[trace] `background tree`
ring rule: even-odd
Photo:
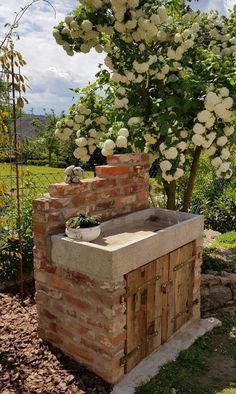
[[[167,207],[175,210],[176,200],[176,186],[188,172],[182,204],[183,210],[188,210],[196,177],[200,156],[204,150],[209,156],[217,177],[226,179],[232,176],[229,159],[235,128],[235,108],[234,99],[236,92],[236,33],[235,28],[236,6],[228,18],[220,16],[216,11],[208,13],[192,11],[186,1],[96,0],[83,0],[81,5],[54,30],[54,36],[58,44],[62,45],[67,54],[71,56],[76,52],[88,53],[93,47],[98,52],[106,52],[105,64],[109,71],[103,69],[98,73],[96,83],[89,86],[81,92],[79,102],[70,109],[70,113],[57,124],[56,135],[66,141],[75,131],[77,148],[73,154],[86,163],[98,145],[102,152],[105,157],[121,148],[125,151],[147,151],[158,162],[167,198]]]

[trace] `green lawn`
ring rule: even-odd
[[[47,191],[49,184],[63,182],[64,178],[64,168],[54,168],[46,166],[21,165],[19,166],[20,180],[20,187],[24,189],[31,188],[39,190],[39,194]],[[5,163],[0,163],[0,190],[9,191],[16,188],[16,175],[15,166]],[[93,176],[93,172],[85,172],[85,177],[89,177]]]
[[[212,245],[212,248],[217,249],[221,248],[222,249],[232,249],[236,251],[236,231],[232,231],[219,235],[221,236],[218,236]]]
[[[148,383],[141,386],[136,390],[136,394],[236,394],[236,319],[227,314],[222,314],[217,317],[223,322],[222,327],[216,328],[210,333],[200,338],[186,351],[182,352],[175,362],[172,362],[162,367],[158,375]]]

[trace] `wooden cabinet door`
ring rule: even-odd
[[[127,287],[126,302],[127,312],[127,335],[125,356],[122,361],[127,373],[132,369],[142,360],[159,347],[161,343],[165,343],[174,333],[192,317],[192,307],[194,303],[193,297],[195,250],[195,243],[193,242],[133,271],[126,275]]]
[[[161,343],[161,269],[159,261],[156,260],[140,268],[129,273],[126,278],[127,280],[127,330],[126,353],[126,372],[128,372],[132,369],[143,359],[149,354],[153,352]]]

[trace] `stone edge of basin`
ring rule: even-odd
[[[54,235],[51,237],[52,245],[52,262],[57,265],[63,266],[67,268],[101,280],[117,281],[122,280],[123,276],[129,272],[158,258],[188,243],[203,237],[203,217],[199,215],[195,215],[179,212],[165,210],[157,208],[147,208],[149,209],[125,215],[130,218],[135,215],[146,216],[151,213],[159,213],[173,215],[178,215],[179,218],[186,218],[181,222],[173,225],[136,241],[133,240],[121,246],[113,246],[105,247],[94,243],[80,242],[67,238],[64,234]],[[119,219],[118,218],[102,223],[106,226]]]

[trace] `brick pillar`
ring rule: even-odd
[[[33,201],[34,261],[36,285],[36,298],[39,320],[39,335],[50,342],[112,384],[116,382],[124,375],[124,368],[120,366],[120,358],[124,355],[125,339],[125,331],[124,327],[126,323],[125,306],[120,301],[121,296],[125,294],[125,282],[122,277],[117,283],[99,282],[96,278],[84,276],[78,271],[70,271],[64,267],[56,266],[51,260],[51,235],[64,232],[66,220],[82,211],[95,215],[99,215],[103,221],[118,216],[147,208],[149,207],[148,190],[149,167],[148,154],[129,154],[109,156],[107,160],[108,165],[96,167],[96,177],[85,179],[77,184],[54,184],[49,186],[49,194],[42,198]]]

